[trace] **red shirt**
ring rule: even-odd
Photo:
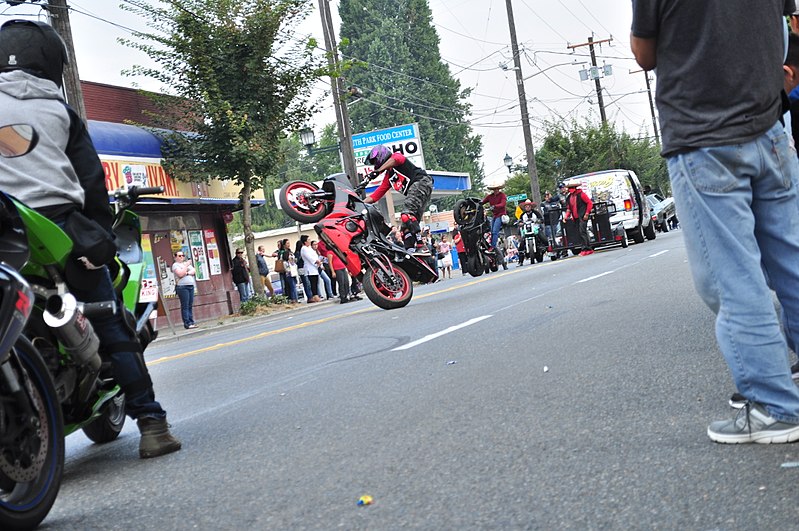
[[[464,253],[466,252],[465,248],[465,244],[463,242],[462,237],[460,233],[458,233],[454,236],[453,237],[453,241],[455,242],[456,250],[459,253]]]
[[[586,213],[592,211],[593,203],[590,197],[582,190],[578,189],[575,193],[570,193],[567,199],[567,208],[566,219],[581,219]]]
[[[487,202],[491,205],[492,209],[492,213],[494,217],[501,216],[506,214],[506,210],[507,198],[504,192],[499,191],[501,192],[488,194],[481,202],[481,204],[485,204]]]

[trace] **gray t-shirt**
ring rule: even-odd
[[[666,156],[694,148],[735,144],[752,140],[772,127],[781,115],[782,66],[784,54],[782,15],[792,13],[795,8],[793,0],[632,0],[633,10],[632,34],[636,37],[656,39],[657,77],[656,97],[662,133],[662,154]]]

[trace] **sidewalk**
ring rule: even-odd
[[[321,307],[339,303],[338,296],[331,299],[324,299],[316,303],[309,304],[305,302],[294,304],[277,304],[269,306],[268,310],[251,315],[245,315],[235,314],[223,316],[216,319],[196,323],[198,328],[190,329],[185,329],[180,321],[172,323],[172,328],[166,326],[158,329],[158,337],[152,344],[161,345],[202,335],[222,329],[230,329],[242,324],[273,317],[277,315],[289,312],[293,313],[309,311]]]

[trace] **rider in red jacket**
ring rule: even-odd
[[[570,181],[566,183],[569,195],[567,196],[565,220],[573,219],[578,222],[580,236],[583,249],[580,253],[580,256],[584,256],[594,254],[590,247],[590,242],[587,230],[587,224],[593,205],[591,198],[580,188],[580,181]]]
[[[372,178],[376,178],[381,173],[385,172],[382,182],[374,192],[363,201],[367,203],[374,203],[378,201],[392,188],[406,196],[402,209],[401,218],[401,227],[405,247],[409,249],[416,247],[417,251],[422,249],[424,245],[422,241],[419,221],[432,193],[433,185],[433,179],[422,169],[417,167],[412,163],[401,153],[392,153],[385,145],[380,145],[373,148],[366,158],[366,162],[373,165],[375,169],[372,173]]]

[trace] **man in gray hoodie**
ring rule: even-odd
[[[34,126],[39,135],[38,146],[26,156],[10,159],[0,159],[0,187],[63,227],[72,212],[80,212],[112,235],[112,217],[101,163],[82,120],[64,101],[61,89],[63,68],[67,60],[66,46],[53,28],[41,22],[11,19],[0,27],[0,110],[4,123],[26,123]],[[93,318],[91,322],[100,340],[104,356],[111,362],[115,378],[125,393],[127,414],[136,420],[141,433],[139,452],[141,458],[155,457],[179,450],[182,444],[170,433],[165,411],[155,399],[152,383],[136,335],[126,324],[121,311],[112,316]],[[70,285],[71,292],[82,302],[97,302],[117,299],[107,267],[103,266],[94,282],[84,285]]]

